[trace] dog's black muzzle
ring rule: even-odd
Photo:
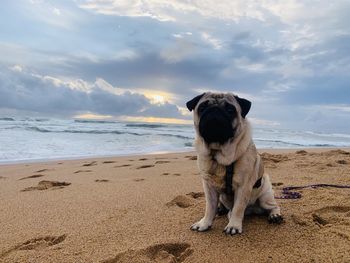
[[[205,110],[200,117],[199,128],[200,135],[204,138],[205,142],[209,144],[212,143],[218,143],[223,144],[227,141],[234,136],[234,130],[232,126],[232,121],[233,121],[232,117],[224,110],[217,106],[213,106]]]

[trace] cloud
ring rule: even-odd
[[[152,107],[149,107],[143,111],[142,112],[143,115],[153,117],[153,116],[157,117],[166,118],[175,118],[179,117],[179,110],[177,106],[173,104],[167,102],[163,104],[157,104]],[[182,116],[182,118],[186,118],[187,120],[187,116]]]
[[[176,40],[174,44],[169,47],[163,49],[160,53],[160,57],[164,59],[166,61],[171,63],[175,63],[185,59],[193,55],[196,51],[196,49],[194,43],[180,35],[176,35]]]
[[[58,16],[62,14],[61,13],[60,9],[59,9],[55,7],[56,8],[52,8],[54,9],[52,10],[54,14]]]
[[[241,0],[237,1],[224,1],[218,2],[213,0],[205,1],[187,1],[175,0],[171,1],[161,0],[154,1],[150,0],[146,1],[134,0],[131,1],[127,0],[118,1],[108,0],[102,2],[94,0],[87,0],[85,1],[79,1],[79,7],[88,10],[101,14],[108,15],[112,15],[136,17],[144,16],[145,17],[150,17],[162,21],[178,21],[179,14],[188,15],[198,14],[207,17],[213,17],[231,20],[236,20],[242,17],[249,17],[261,20],[263,19],[263,12],[259,8],[260,6],[257,1],[245,1]],[[255,3],[258,7],[256,8],[252,8]]]
[[[183,117],[176,106],[167,102],[164,104],[152,104],[150,100],[141,94],[125,91],[113,92],[113,86],[101,78],[93,82],[89,82],[79,79],[64,81],[55,77],[45,76],[26,70],[18,71],[19,65],[10,68],[2,68],[0,75],[0,109],[13,109],[32,112],[39,112],[43,114],[49,114],[69,116],[86,113],[94,113],[104,115],[120,116],[157,117],[181,118]]]
[[[19,65],[15,65],[11,67],[8,68],[11,70],[18,72],[22,72],[23,71],[23,67]]]
[[[171,14],[171,9],[175,7],[176,9],[181,8],[185,10],[191,7],[187,4],[179,4],[167,1],[159,1],[155,2],[149,1],[142,2],[138,0],[134,0],[128,1],[129,0],[115,1],[106,1],[102,2],[96,1],[79,1],[79,7],[88,10],[101,14],[108,15],[126,16],[135,17],[150,17],[162,21],[172,21],[176,19]]]
[[[223,62],[213,59],[202,57],[185,56],[181,61],[176,55],[167,57],[167,53],[144,52],[139,54],[137,58],[123,61],[111,59],[105,59],[98,61],[93,61],[81,59],[72,61],[67,67],[61,67],[59,71],[52,71],[56,74],[63,74],[67,76],[71,75],[92,81],[97,75],[115,86],[121,86],[127,88],[133,88],[137,87],[161,89],[171,91],[178,93],[188,90],[189,87],[195,87],[207,85],[214,86],[219,77],[219,72],[226,66]]]
[[[206,32],[202,32],[201,36],[203,37],[201,38],[215,49],[218,50],[222,48],[222,44],[220,40],[213,37],[209,34]]]

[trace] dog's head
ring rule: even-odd
[[[247,100],[230,93],[212,93],[208,92],[195,97],[186,103],[187,108],[191,111],[194,110],[194,123],[197,131],[207,144],[216,143],[223,144],[235,136],[240,127],[245,120],[245,118],[249,111],[251,106],[251,102]]]

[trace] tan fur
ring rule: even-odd
[[[206,197],[206,212],[204,217],[199,221],[192,225],[191,229],[199,231],[204,231],[211,227],[215,215],[218,202],[220,195],[220,200],[225,206],[231,210],[229,214],[229,222],[224,231],[228,234],[236,234],[242,232],[242,222],[245,211],[248,205],[253,205],[258,201],[261,207],[270,211],[270,218],[275,217],[280,217],[280,210],[274,198],[271,184],[268,176],[264,171],[263,163],[252,140],[250,124],[247,120],[241,117],[240,111],[241,109],[233,94],[211,93],[206,93],[199,101],[194,111],[194,122],[196,133],[195,147],[198,155],[198,166],[201,176]],[[197,111],[198,105],[204,101],[208,101],[218,104],[226,102],[230,103],[235,106],[239,116],[233,121],[236,131],[234,138],[222,145],[215,143],[207,145],[199,132],[199,119]],[[227,196],[224,191],[225,187],[225,180],[226,166],[230,164],[235,161],[235,166],[232,186],[234,192],[234,196]],[[262,176],[262,185],[258,188],[253,188],[254,184]]]

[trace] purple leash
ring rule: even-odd
[[[350,185],[343,185],[325,184],[311,184],[313,185],[299,186],[292,186],[284,187],[282,190],[282,194],[279,196],[275,196],[276,199],[299,199],[302,197],[301,193],[293,191],[290,190],[292,190],[310,188],[326,187],[341,188],[350,188]]]

